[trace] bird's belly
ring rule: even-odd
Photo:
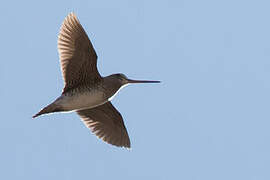
[[[58,103],[62,108],[63,110],[68,111],[92,108],[100,105],[106,102],[107,102],[107,100],[104,96],[102,92],[95,91],[93,92],[87,92],[79,94],[75,94],[71,96],[62,95],[59,99]]]

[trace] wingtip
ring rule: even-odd
[[[132,150],[131,146],[123,146],[123,148],[128,149],[126,150],[130,151]]]
[[[129,141],[121,145],[119,146],[128,150],[131,150],[131,146],[130,141]]]
[[[72,17],[77,18],[77,17],[74,11],[70,12],[70,14],[69,12],[68,17]]]

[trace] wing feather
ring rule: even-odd
[[[78,19],[74,13],[70,13],[65,19],[61,27],[58,38],[58,48],[59,54],[62,73],[65,85],[64,90],[63,88],[63,93],[78,86],[82,86],[88,83],[94,83],[102,79],[97,69],[97,56],[92,44],[83,28]]]
[[[100,138],[104,141],[110,144],[117,146],[123,147],[130,148],[130,140],[125,126],[121,115],[117,110],[111,103],[112,102],[108,102],[100,106],[90,109],[81,110],[77,111],[78,115],[80,116],[84,123],[96,136]]]

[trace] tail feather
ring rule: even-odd
[[[57,112],[61,111],[61,110],[58,106],[53,103],[49,105],[44,108],[39,112],[35,115],[32,117],[35,118],[41,115],[50,113]]]

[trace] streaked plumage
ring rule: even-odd
[[[71,89],[91,83],[96,83],[102,79],[97,69],[97,56],[95,51],[86,33],[74,13],[70,13],[66,18],[63,23],[59,33],[58,42],[58,50],[60,58],[62,73],[64,79],[65,85],[63,92],[66,92]]]
[[[121,115],[113,106],[110,101],[120,88],[130,83],[156,83],[160,81],[141,81],[128,79],[124,74],[115,74],[102,78],[97,69],[97,56],[92,44],[83,28],[74,13],[70,13],[65,19],[61,27],[58,39],[58,49],[60,58],[62,74],[64,81],[64,88],[61,96],[52,103],[33,116],[34,118],[40,115],[49,113],[67,111],[76,111],[83,121],[86,126],[101,139],[110,144],[117,146],[130,148],[130,140]]]

